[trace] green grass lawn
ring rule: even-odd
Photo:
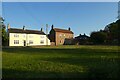
[[[119,78],[120,68],[119,69],[120,57],[120,45],[119,47],[117,46],[43,46],[39,47],[20,47],[14,48],[16,47],[7,48],[3,48],[2,59],[3,57],[3,62],[2,66],[3,72],[3,78],[97,78]]]

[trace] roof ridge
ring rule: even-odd
[[[37,31],[44,32],[39,30],[38,30],[26,29],[24,31],[28,30],[33,31]],[[24,29],[15,28],[11,28],[9,29],[15,29],[22,30]]]
[[[9,28],[12,29],[18,29],[22,30],[24,29],[16,28]]]
[[[24,30],[36,31],[40,31],[41,33],[41,30],[34,30],[26,29]]]
[[[69,33],[75,34],[71,31],[66,29],[54,28],[52,29],[55,30],[56,32],[60,32]]]
[[[9,33],[28,33],[29,35],[29,33],[33,34],[31,33],[36,34],[44,34],[44,35],[46,34],[42,31],[38,30],[27,30],[26,28],[26,30],[14,28],[10,28],[9,31]]]
[[[67,30],[67,29],[55,28],[52,29],[56,29]],[[69,30],[68,29],[68,31],[69,31]]]

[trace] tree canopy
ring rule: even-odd
[[[2,36],[2,43],[3,47],[5,45],[7,45],[8,39],[7,33],[6,30],[6,26],[4,24],[4,20],[1,16],[0,18],[0,25]]]
[[[111,23],[106,26],[104,30],[96,31],[97,32],[93,31],[90,36],[91,40],[94,44],[111,44],[120,45],[120,41],[119,43],[120,39],[120,20],[116,20],[118,21]]]

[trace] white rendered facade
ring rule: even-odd
[[[45,45],[50,45],[50,41],[46,35],[40,34],[34,34],[20,33],[9,33],[9,46],[32,46]]]

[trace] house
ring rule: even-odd
[[[49,38],[52,45],[59,45],[68,44],[72,44],[72,41],[74,34],[70,29],[70,27],[68,30],[64,29],[54,28],[53,24],[51,27],[51,29],[49,34]]]
[[[25,29],[25,26],[23,26],[23,29],[11,28],[10,29],[10,25],[8,25],[8,30],[9,42],[9,46],[33,46],[46,45],[50,45],[50,41],[46,35],[42,30],[41,28],[41,31],[35,30],[29,30]]]
[[[80,34],[79,36],[75,37],[74,41],[76,45],[77,44],[89,44],[89,35],[88,37],[85,33],[82,35]]]

